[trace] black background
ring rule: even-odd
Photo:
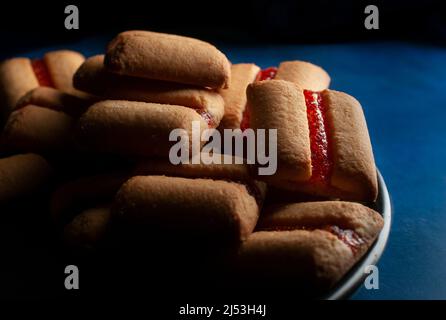
[[[83,37],[104,33],[110,34],[129,29],[145,29],[197,36],[206,40],[217,39],[221,41],[244,43],[263,42],[286,42],[291,43],[357,41],[389,39],[432,42],[438,44],[446,44],[446,11],[442,10],[442,1],[436,0],[410,1],[399,0],[377,1],[350,0],[336,1],[320,0],[304,1],[294,0],[202,1],[107,1],[64,1],[52,3],[43,1],[25,2],[19,1],[3,2],[0,14],[0,35],[2,39],[2,56],[14,55],[14,52],[46,44],[69,42]],[[80,14],[80,30],[64,30],[64,7],[69,4],[74,4],[78,6]],[[380,11],[380,29],[372,32],[364,29],[365,7],[369,4],[377,5]]]

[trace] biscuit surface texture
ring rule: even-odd
[[[320,288],[324,290],[331,287],[345,275],[348,271],[361,257],[373,243],[383,226],[383,219],[378,213],[369,208],[357,203],[334,201],[298,203],[270,207],[261,217],[255,231],[241,247],[239,253],[240,263],[251,270],[260,280],[267,279],[274,281],[287,279],[296,286],[303,285],[312,288]]]
[[[275,77],[276,80],[283,80],[292,82],[299,86],[300,88],[312,91],[321,91],[328,88],[330,83],[330,78],[327,72],[320,67],[316,65],[307,62],[301,61],[285,61],[280,64],[278,68],[277,73]]]
[[[200,179],[193,179],[159,176],[137,176],[132,178],[123,185],[116,196],[114,205],[112,209],[113,218],[121,219],[125,221],[140,224],[158,225],[171,227],[177,229],[187,230],[192,233],[196,232],[232,238],[239,241],[245,239],[253,230],[258,218],[258,207],[254,198],[247,192],[246,187],[240,184],[218,180]]]
[[[235,64],[231,66],[231,86],[227,89],[219,90],[225,102],[225,109],[224,116],[220,125],[221,128],[226,128],[235,129],[240,128],[240,125],[247,102],[246,91],[247,86],[255,80],[260,68],[254,64]]]
[[[119,75],[110,72],[105,69],[103,63],[104,59],[104,55],[97,55],[86,60],[77,71],[73,80],[76,88],[106,99],[126,100],[166,104],[179,105],[184,106],[209,112],[217,125],[223,116],[224,112],[224,101],[220,94],[215,91],[195,86],[155,80]]]
[[[72,117],[62,112],[34,105],[28,105],[11,113],[6,124],[1,137],[1,143],[11,150],[18,150],[26,152],[53,152],[63,150],[72,146],[72,131],[75,121]]]
[[[104,152],[130,156],[151,156],[155,155],[165,157],[169,154],[170,148],[177,142],[169,141],[169,136],[173,129],[183,129],[187,135],[188,141],[192,141],[192,121],[198,122],[200,133],[209,126],[195,110],[181,106],[118,100],[106,100],[94,104],[81,116],[76,127],[76,139],[80,147],[100,152]],[[190,149],[193,143],[188,143]]]
[[[0,65],[0,124],[7,116],[21,97],[30,90],[39,86],[38,80],[34,74],[30,59],[26,58],[15,58],[3,61]]]
[[[356,99],[349,95],[341,92],[330,90],[322,91],[322,95],[328,105],[327,116],[327,121],[330,129],[333,154],[333,171],[331,177],[331,183],[333,186],[350,193],[352,198],[356,200],[369,201],[375,201],[378,192],[376,168],[370,139],[365,118],[361,105]]]
[[[305,100],[298,86],[290,82],[279,80],[256,82],[248,86],[247,93],[248,101],[248,105],[250,109],[250,126],[254,129],[277,129],[277,156],[278,170],[272,179],[285,179],[293,181],[305,181],[309,179],[311,175],[311,155],[308,122],[307,118]]]
[[[36,154],[27,153],[29,154],[22,154],[0,159],[0,203],[4,203],[22,196],[30,195],[34,192],[38,192],[40,188],[48,182],[52,173],[52,169],[46,160],[42,157]]]
[[[153,79],[190,84],[218,89],[228,87],[230,79],[230,64],[224,54],[208,43],[192,38],[146,31],[125,31],[114,38],[108,46],[105,58],[105,66],[111,71],[116,73]]]
[[[83,55],[78,52],[69,50],[58,50],[49,52],[44,55],[43,59],[48,69],[48,71],[55,88],[68,93],[76,94],[78,93],[73,87],[73,76],[80,65],[84,62],[85,58]]]

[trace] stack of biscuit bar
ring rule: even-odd
[[[290,283],[309,292],[323,292],[333,287],[370,248],[383,226],[382,216],[368,207],[377,199],[377,178],[372,149],[362,108],[358,101],[347,94],[328,89],[331,77],[322,68],[304,61],[288,61],[262,70],[253,63],[231,64],[223,53],[207,42],[181,36],[144,31],[129,31],[118,34],[109,44],[104,54],[84,59],[81,54],[70,51],[49,52],[41,59],[14,58],[0,64],[0,106],[4,124],[0,138],[0,206],[21,201],[44,187],[53,190],[44,209],[53,220],[67,246],[76,250],[96,252],[125,236],[124,232],[148,234],[162,230],[171,239],[181,234],[181,241],[191,236],[216,245],[215,251],[226,252],[223,259],[230,270],[251,283]],[[168,138],[173,129],[182,129],[191,142],[193,123],[197,123],[201,134],[205,129],[277,129],[277,172],[270,176],[261,176],[242,159],[226,154],[214,154],[220,163],[205,164],[193,151],[189,163],[172,164],[168,153],[176,142]]]

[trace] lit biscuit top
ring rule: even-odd
[[[153,79],[183,83],[213,88],[228,88],[230,79],[230,64],[225,55],[209,43],[195,39],[181,36],[145,31],[127,31],[117,35],[108,46],[105,58],[105,65],[111,71],[116,73]]]

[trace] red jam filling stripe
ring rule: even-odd
[[[45,63],[42,59],[34,59],[36,60],[32,60],[31,64],[35,75],[37,79],[40,86],[53,87],[54,87],[53,83],[50,76],[48,69]]]
[[[332,164],[331,153],[329,147],[329,133],[327,124],[325,120],[326,116],[326,107],[320,93],[304,90],[304,94],[307,108],[307,114],[309,126],[312,170],[311,182],[318,183],[328,184],[330,175],[331,174]]]
[[[197,110],[197,112],[206,122],[210,128],[215,128],[216,126],[213,116],[208,112],[204,110]]]
[[[243,113],[242,120],[240,124],[240,129],[243,131],[249,128],[250,126],[250,115],[247,105]]]
[[[277,73],[277,68],[275,67],[270,67],[259,71],[259,72],[256,77],[256,81],[261,81],[270,80],[274,79]],[[250,127],[250,115],[248,109],[250,108],[246,107],[243,113],[242,120],[240,125],[240,129],[243,131]]]
[[[277,68],[275,67],[270,67],[260,71],[257,75],[256,80],[257,81],[271,80],[274,79],[277,73]]]

